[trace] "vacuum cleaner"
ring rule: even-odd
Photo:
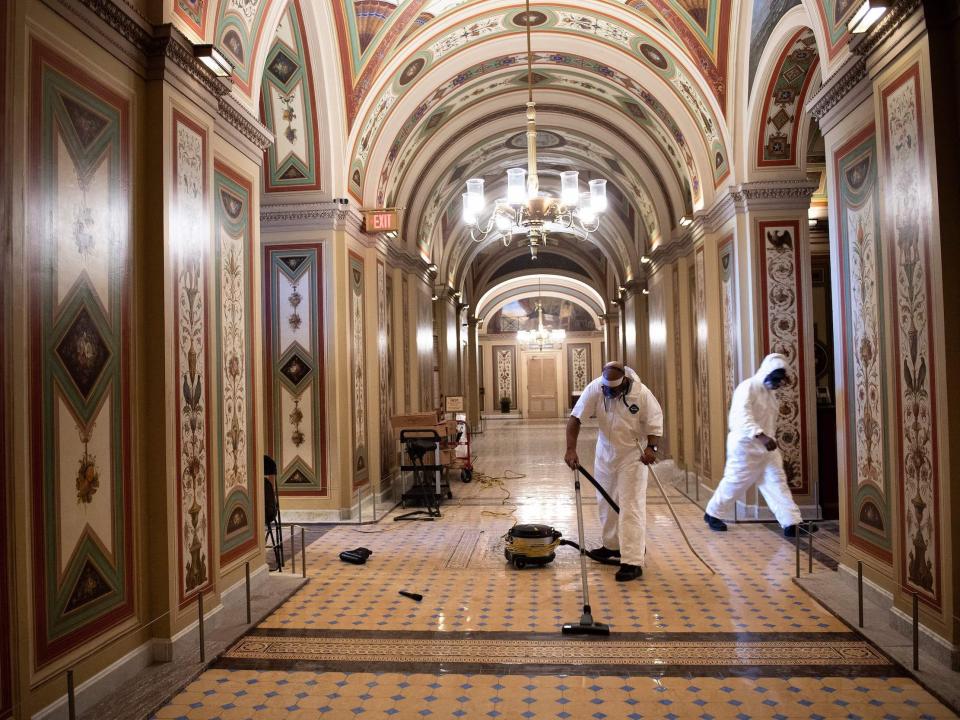
[[[505,545],[504,554],[506,559],[513,564],[516,569],[522,569],[528,566],[540,566],[545,565],[554,560],[556,548],[562,545],[569,545],[580,548],[576,543],[562,539],[561,533],[551,526],[543,524],[519,524],[513,526],[504,536]]]

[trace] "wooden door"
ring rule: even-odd
[[[558,416],[557,374],[557,363],[554,357],[535,357],[528,358],[527,368],[528,413],[530,418],[554,418]]]

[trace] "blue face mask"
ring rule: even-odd
[[[615,387],[610,387],[602,384],[601,387],[604,397],[610,399],[616,398],[625,395],[629,392],[630,382],[629,378],[624,378],[623,382],[619,385]]]

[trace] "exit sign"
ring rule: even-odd
[[[366,233],[375,234],[389,232],[395,232],[399,229],[398,212],[395,208],[368,210],[364,211],[364,229]]]

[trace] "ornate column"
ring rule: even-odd
[[[605,356],[601,358],[601,364],[614,360],[619,360],[622,356],[620,315],[621,316],[620,308],[618,304],[612,304],[607,313],[601,316],[604,323],[603,329],[604,335],[604,344]]]

